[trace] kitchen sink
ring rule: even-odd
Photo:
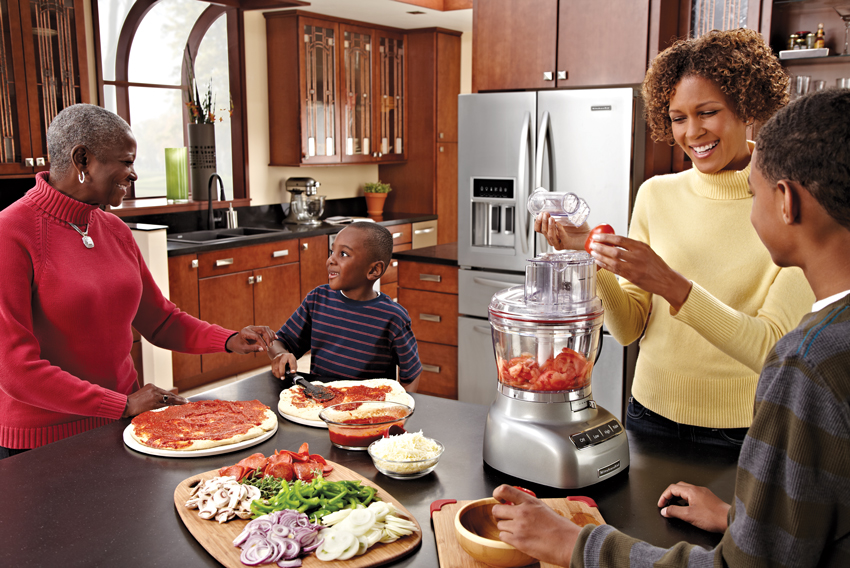
[[[225,228],[172,234],[167,236],[167,240],[172,242],[195,243],[193,244],[215,242],[225,240],[233,240],[282,232],[281,230],[268,228],[254,227],[239,227],[237,228]]]

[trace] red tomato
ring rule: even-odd
[[[536,497],[536,494],[532,491],[528,489],[518,486],[512,486],[515,488],[530,495],[534,497]]]
[[[614,230],[610,225],[606,224],[601,224],[592,229],[586,241],[584,246],[585,250],[589,253],[591,252],[590,246],[593,241],[592,237],[597,234],[616,234]]]

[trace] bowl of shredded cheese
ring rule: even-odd
[[[424,437],[421,431],[417,432],[407,432],[382,438],[371,443],[368,448],[368,452],[377,470],[389,477],[396,479],[413,479],[427,475],[435,469],[444,450],[444,446],[439,441]]]

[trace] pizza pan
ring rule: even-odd
[[[123,439],[125,444],[131,449],[141,453],[162,457],[189,458],[211,456],[234,452],[256,445],[270,438],[277,432],[279,423],[276,421],[272,429],[255,438],[236,443],[206,449],[183,451],[153,448],[138,443],[133,437],[131,433],[132,424],[128,425],[123,432]]]

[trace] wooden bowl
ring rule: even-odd
[[[476,560],[491,566],[502,568],[511,568],[525,566],[537,562],[534,558],[501,541],[495,519],[492,514],[492,506],[498,503],[493,497],[470,502],[457,512],[454,521],[455,533],[460,546]]]

